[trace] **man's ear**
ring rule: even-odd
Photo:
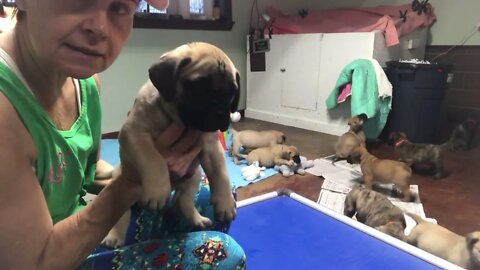
[[[163,10],[167,8],[168,8],[169,4],[169,0],[146,0],[146,2],[155,8],[159,10]]]
[[[171,102],[175,97],[176,90],[176,86],[178,75],[179,70],[187,65],[191,62],[191,58],[187,57],[180,59],[176,57],[171,56],[169,52],[161,56],[160,61],[152,65],[149,69],[149,77],[153,85],[155,86],[162,96],[167,102]]]

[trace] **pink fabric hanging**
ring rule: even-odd
[[[267,8],[267,14],[271,17],[273,34],[319,33],[369,32],[379,30],[385,34],[386,46],[393,46],[399,44],[399,37],[407,34],[419,28],[426,27],[432,24],[436,19],[432,6],[428,4],[428,12],[420,15],[413,11],[410,4],[397,6],[382,6],[371,8],[344,8],[314,11],[310,11],[306,17],[302,18],[299,16],[288,16],[284,14],[279,10],[273,7]],[[400,16],[400,10],[402,13],[407,9],[406,19],[405,23]]]

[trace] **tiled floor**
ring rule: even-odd
[[[446,152],[445,167],[449,175],[445,178],[440,180],[434,180],[431,176],[414,174],[410,183],[419,185],[421,199],[427,216],[437,219],[439,224],[459,234],[466,234],[472,231],[480,229],[480,149],[478,145],[469,151],[460,150],[456,152]],[[274,129],[282,131],[287,135],[287,143],[298,147],[302,155],[310,159],[322,157],[333,153],[333,145],[338,137],[320,133],[271,123],[250,119],[242,119],[242,121],[234,124],[234,128],[240,130],[248,129],[259,130]],[[312,200],[316,201],[324,179],[308,174],[304,176],[297,175],[286,178],[278,174],[254,184],[249,185],[238,190],[238,199],[241,200],[282,188],[287,188]],[[392,159],[395,157],[392,147],[386,144],[380,144],[369,147],[371,153],[380,158],[388,158]]]

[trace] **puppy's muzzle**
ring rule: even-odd
[[[227,130],[230,124],[230,113],[227,109],[226,113],[223,109],[209,108],[204,109],[206,110],[195,110],[195,108],[189,108],[179,107],[179,115],[183,122],[185,126],[194,129],[206,132],[211,132],[219,130],[223,131]]]

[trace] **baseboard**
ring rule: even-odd
[[[346,125],[337,125],[321,122],[306,118],[294,117],[287,115],[275,113],[268,112],[252,109],[245,109],[245,117],[289,126],[310,130],[314,131],[338,136],[342,134],[346,131]]]

